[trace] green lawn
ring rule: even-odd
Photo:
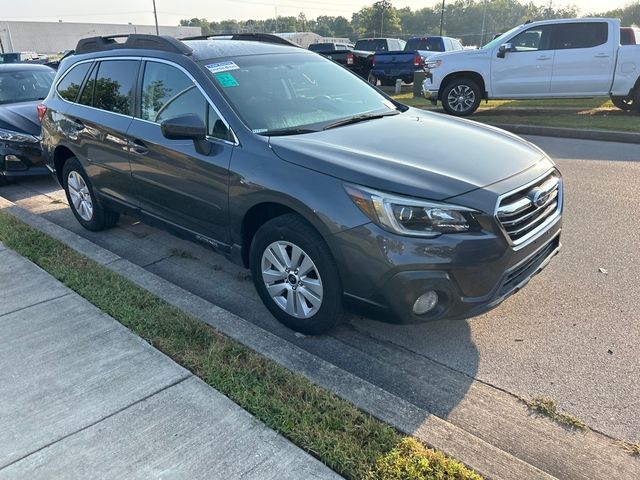
[[[223,335],[198,319],[168,304],[130,281],[0,210],[0,239],[6,246],[32,261],[73,290],[179,363],[262,421],[348,479],[385,480],[482,480],[479,476],[457,461],[426,447],[413,438],[404,436],[387,424],[359,410],[348,402],[313,384],[303,376],[293,373],[241,344]]]
[[[605,130],[631,132],[640,132],[640,114],[622,111],[614,107],[608,98],[588,99],[527,100],[493,100],[482,104],[476,113],[468,118],[475,121],[493,124],[522,124],[540,126],[576,128],[594,130]],[[429,101],[423,98],[414,98],[411,93],[402,93],[398,95],[392,95],[394,99],[407,105],[428,110],[442,111],[440,104],[434,108]]]

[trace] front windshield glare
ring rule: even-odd
[[[520,26],[513,28],[497,37],[482,47],[482,49],[491,49],[506,42],[507,39],[511,37],[520,27]]]
[[[370,113],[382,113],[397,109],[395,105],[366,82],[335,63],[315,54],[302,54],[294,53],[237,57],[232,60],[218,60],[204,63],[210,72],[216,85],[246,124],[254,133],[267,134],[272,131],[293,130],[320,130],[325,126],[339,120]]]

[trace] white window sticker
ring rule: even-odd
[[[230,71],[240,69],[240,67],[232,61],[227,61],[206,65],[206,68],[212,73],[216,73]]]

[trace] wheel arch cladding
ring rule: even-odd
[[[446,87],[453,81],[460,79],[467,78],[474,81],[477,84],[481,91],[482,98],[486,100],[487,96],[486,85],[483,77],[480,73],[473,71],[463,71],[449,74],[443,80],[441,84],[438,95],[438,100],[442,100],[442,94]]]

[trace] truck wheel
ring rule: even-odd
[[[71,209],[78,222],[86,229],[92,231],[100,231],[115,226],[119,218],[119,213],[104,208],[98,203],[92,185],[81,164],[74,156],[65,162],[63,169],[63,186]]]
[[[381,82],[382,86],[390,87],[395,85],[395,79],[381,79]]]
[[[481,99],[481,92],[477,83],[470,79],[465,78],[461,78],[448,83],[443,91],[441,100],[444,110],[449,114],[457,116],[466,116],[475,112],[479,106]]]
[[[256,233],[251,244],[250,255],[250,265],[254,284],[264,304],[279,321],[293,330],[312,335],[324,333],[331,329],[341,320],[343,309],[342,302],[343,292],[337,268],[328,246],[316,230],[297,214],[287,214],[275,218],[262,225]]]
[[[369,83],[373,85],[377,85],[378,81],[378,79],[373,75],[372,71],[369,71],[367,78],[366,78]]]
[[[610,96],[611,100],[614,105],[618,108],[624,111],[630,111],[634,109],[634,99],[630,96]]]

